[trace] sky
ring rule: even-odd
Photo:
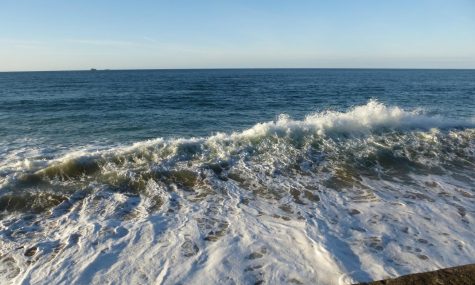
[[[119,0],[0,0],[0,71],[109,69],[206,68],[475,68],[475,0],[171,0],[167,1],[153,0],[128,1]]]

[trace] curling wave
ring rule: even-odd
[[[79,177],[94,176],[98,173],[108,173],[113,169],[119,172],[149,171],[157,167],[168,168],[173,164],[180,162],[198,163],[202,167],[222,161],[229,163],[239,160],[244,156],[253,157],[272,156],[263,159],[261,163],[266,163],[270,160],[293,163],[289,155],[306,156],[308,152],[318,153],[321,158],[332,159],[342,156],[339,160],[348,160],[343,156],[376,156],[380,155],[393,156],[394,161],[387,161],[388,168],[392,162],[396,164],[401,162],[402,157],[409,162],[422,162],[437,163],[437,159],[446,159],[458,155],[469,160],[473,157],[473,122],[426,116],[420,110],[406,111],[398,107],[390,107],[373,100],[364,105],[355,107],[346,112],[327,111],[310,115],[301,121],[293,120],[283,114],[274,122],[260,123],[245,131],[228,134],[222,133],[206,138],[178,139],[159,139],[136,143],[130,146],[92,152],[84,151],[77,151],[47,162],[33,162],[24,163],[25,167],[18,169],[18,162],[13,172],[7,173],[8,165],[3,166],[4,172],[9,174],[7,180],[11,183],[4,183],[4,188],[16,188],[22,184],[34,184],[49,179],[69,180]]]

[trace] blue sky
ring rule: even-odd
[[[312,67],[386,67],[409,68],[475,68],[475,0],[272,0],[218,0],[177,0],[161,1],[83,0],[79,1],[57,0],[0,0],[0,71],[19,70],[59,70],[101,68],[120,69],[153,68]]]

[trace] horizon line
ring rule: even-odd
[[[0,71],[0,73],[16,73],[39,72],[89,72],[112,71],[149,71],[160,70],[164,71],[181,70],[295,70],[299,69],[306,70],[316,69],[325,70],[475,70],[475,68],[453,68],[431,67],[219,67],[197,68],[120,68],[116,69],[108,68],[95,68],[93,67],[88,69],[62,69],[40,70],[10,70]]]

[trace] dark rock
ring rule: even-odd
[[[38,248],[35,246],[33,247],[32,247],[26,250],[24,254],[25,256],[30,257],[36,254]]]
[[[475,264],[467,265],[449,268],[429,272],[413,274],[408,275],[392,279],[383,280],[371,282],[363,283],[358,284],[361,285],[431,285],[435,284],[440,285],[475,285]]]

